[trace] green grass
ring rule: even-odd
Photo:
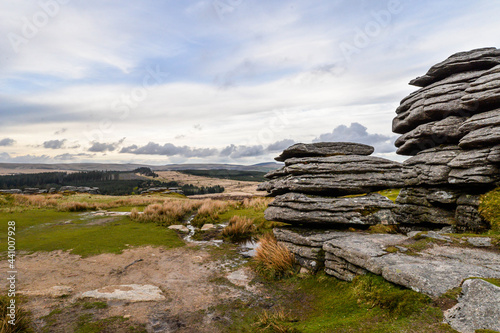
[[[27,210],[21,213],[4,214],[0,215],[0,224],[6,226],[8,221],[16,221],[16,250],[31,252],[40,251],[71,250],[71,253],[85,257],[105,253],[120,253],[127,247],[125,243],[131,246],[142,246],[146,245],[161,246],[168,248],[178,247],[184,245],[175,232],[152,223],[141,223],[132,221],[127,217],[119,217],[115,220],[101,225],[88,225],[88,223],[100,219],[80,220],[79,213],[59,212],[52,210],[34,209],[36,210]],[[7,228],[1,228],[0,237],[5,240]],[[72,221],[72,224],[61,224],[65,221]]]
[[[147,332],[144,328],[133,325],[127,325],[128,320],[120,316],[116,316],[108,318],[92,321],[92,315],[86,314],[79,317],[76,323],[75,333],[94,333],[109,332],[113,332],[120,327],[120,332],[141,333]]]
[[[232,313],[231,319],[234,323],[223,332],[289,332],[316,333],[345,332],[385,333],[408,332],[433,332],[437,333],[456,332],[448,326],[442,324],[442,313],[440,309],[433,306],[428,297],[392,284],[377,276],[369,275],[360,277],[351,283],[342,281],[323,275],[317,275],[301,279],[296,277],[280,281],[266,281],[266,285],[274,291],[273,307],[269,309],[265,308],[258,312],[254,306],[240,302],[232,304],[236,310],[229,312],[230,304],[221,309],[221,313]],[[272,322],[275,328],[264,325]]]
[[[480,279],[490,283],[498,287],[500,287],[500,279],[498,278],[485,278],[477,277],[473,277],[468,279]]]
[[[10,310],[8,308],[11,304],[11,298],[6,295],[0,295],[0,332],[5,333],[28,333],[33,332],[31,323],[30,312],[25,310],[23,307],[23,300],[17,296],[15,299],[15,326],[8,322],[13,319],[7,315],[10,314]]]
[[[390,189],[386,190],[383,190],[375,193],[378,193],[384,196],[385,196],[392,201],[395,202],[401,190],[402,189]]]
[[[495,233],[500,233],[500,188],[498,188],[486,194],[481,197],[481,202],[479,208],[481,215],[490,223],[491,227],[491,231]]]
[[[107,306],[106,302],[91,302],[83,300],[79,300],[64,307],[59,307],[54,309],[47,315],[41,318],[46,324],[41,331],[45,333],[62,332],[91,333],[116,332],[139,333],[146,333],[145,325],[139,324],[121,316],[116,316],[108,317]]]
[[[275,227],[285,225],[284,223],[269,221],[264,218],[264,210],[261,210],[253,208],[232,208],[227,211],[219,215],[218,222],[226,222],[230,220],[234,216],[238,216],[247,217],[253,219],[254,223],[257,227],[260,233],[266,232]]]

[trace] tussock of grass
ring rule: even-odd
[[[491,226],[491,230],[494,232],[500,232],[500,188],[498,188],[486,194],[481,197],[481,202],[479,208],[480,214],[489,222]]]
[[[246,209],[248,209],[265,210],[270,202],[274,199],[273,198],[263,197],[254,197],[252,198],[246,198],[243,200],[242,207]]]
[[[58,211],[67,212],[80,212],[92,210],[96,210],[98,209],[98,205],[90,203],[84,202],[78,202],[73,201],[69,202],[65,202],[58,205],[57,208]]]
[[[275,237],[270,233],[263,235],[260,239],[260,243],[256,250],[256,254],[254,258],[257,264],[257,271],[266,276],[279,278],[280,277],[292,275],[294,271],[295,257],[286,247],[278,243]]]
[[[119,198],[99,195],[77,194],[72,195],[48,194],[23,195],[19,194],[7,194],[5,195],[0,195],[0,211],[6,212],[21,211],[27,209],[40,208],[50,209],[55,208],[61,211],[83,211],[105,209],[128,206],[144,206],[156,203],[162,203],[167,200],[172,199],[159,196],[132,196]]]
[[[210,223],[215,223],[219,219],[219,215],[225,212],[231,208],[235,206],[235,203],[231,201],[226,201],[205,199],[197,210],[197,214],[193,220],[192,224],[200,228],[203,224]]]
[[[371,233],[381,233],[388,234],[386,233],[392,234],[397,233],[397,226],[392,225],[388,225],[378,224],[377,225],[373,225],[369,227],[368,232]]]
[[[140,222],[154,222],[159,225],[166,226],[181,222],[185,216],[197,209],[201,204],[200,202],[191,200],[167,200],[160,204],[156,204],[148,205],[140,215],[137,210],[133,210],[130,217],[132,220]]]
[[[6,296],[0,296],[0,332],[5,333],[19,333],[23,332],[27,333],[34,332],[31,327],[31,321],[29,316],[29,312],[23,310],[20,306],[20,299],[16,299],[15,321],[15,325],[10,324],[9,322],[11,319],[8,315],[11,311],[7,308],[10,304],[10,298]]]
[[[393,315],[400,316],[400,315],[407,316],[414,312],[418,311],[421,304],[429,304],[431,301],[430,297],[390,284],[381,277],[373,275],[375,276],[359,276],[354,279],[353,283],[354,285],[353,290],[354,294],[361,300],[372,306],[377,306],[383,309],[389,310]]]
[[[287,311],[280,307],[279,307],[273,311],[265,310],[258,316],[255,324],[259,329],[260,332],[267,332],[290,333],[296,333],[301,332],[296,329],[291,327],[287,324],[298,321],[291,315],[291,310]]]
[[[254,232],[256,228],[254,224],[254,220],[250,218],[239,216],[234,216],[229,220],[229,224],[223,229],[222,235],[229,238],[233,240],[238,240],[243,238],[248,237]]]

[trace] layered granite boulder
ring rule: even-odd
[[[264,214],[268,220],[280,221],[296,225],[313,224],[344,225],[358,225],[395,224],[392,214],[395,204],[386,197],[371,192],[389,188],[398,188],[404,185],[402,178],[402,168],[400,163],[369,155],[374,151],[373,147],[367,145],[352,143],[333,142],[329,143],[297,144],[288,148],[276,159],[285,163],[283,167],[267,174],[268,181],[260,185],[258,189],[267,191],[270,195],[276,197]]]
[[[452,246],[450,242],[442,241],[447,236],[431,232],[419,236],[426,236],[437,239],[432,246],[417,253],[409,251],[417,241],[412,237],[399,234],[372,234],[361,232],[352,232],[286,227],[273,229],[273,232],[279,243],[283,244],[294,254],[300,265],[312,271],[317,271],[322,268],[327,274],[346,281],[351,281],[357,276],[369,273],[380,275],[390,282],[403,286],[435,298],[454,288],[460,287],[463,281],[469,278],[500,278],[500,258],[496,251],[479,247],[460,247]]]
[[[393,132],[402,134],[395,142],[398,154],[413,156],[403,163],[403,176],[405,187],[397,201],[399,206],[395,211],[395,218],[399,223],[416,225],[420,224],[455,225],[460,231],[480,231],[488,228],[488,223],[481,218],[478,209],[480,195],[498,186],[500,178],[500,50],[493,48],[484,48],[455,54],[444,61],[432,67],[424,76],[413,79],[410,84],[422,87],[402,100],[393,121]],[[451,194],[445,203],[431,199],[440,189]],[[458,200],[464,196],[475,196],[475,200]]]

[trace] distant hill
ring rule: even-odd
[[[197,170],[228,170],[251,171],[267,172],[278,168],[283,165],[273,162],[250,165],[222,164],[173,164],[161,166],[157,166],[141,164],[117,164],[95,163],[70,163],[66,164],[14,163],[0,163],[0,174],[9,174],[60,171],[132,171],[141,167],[148,167],[155,171]]]

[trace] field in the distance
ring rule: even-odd
[[[258,182],[240,181],[228,179],[212,178],[187,174],[176,171],[158,171],[156,172],[159,176],[158,180],[167,181],[176,181],[181,185],[188,184],[192,184],[199,187],[204,186],[212,186],[219,185],[225,187],[225,192],[218,194],[206,194],[202,196],[205,197],[232,196],[248,196],[257,195],[261,196],[265,194],[265,192],[257,191]]]

